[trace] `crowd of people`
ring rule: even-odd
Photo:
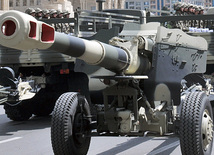
[[[38,20],[45,19],[51,19],[56,18],[54,19],[68,18],[70,17],[70,13],[66,10],[67,11],[62,11],[53,9],[47,10],[49,9],[43,9],[43,10],[39,8],[33,9],[35,8],[29,8],[25,10],[25,14],[26,13],[34,17]],[[63,32],[67,34],[71,33],[73,32],[73,28],[72,27],[69,23],[56,23],[58,24],[52,24],[52,26],[56,28],[54,29],[59,32]]]
[[[26,9],[25,13],[26,13],[36,18],[36,19],[40,19],[45,18],[45,19],[56,18],[68,18],[70,17],[70,13],[66,10],[67,11],[62,11],[53,9],[47,10],[49,9],[43,9],[43,10],[39,8],[33,9],[35,8],[30,8]]]
[[[204,14],[204,7],[202,6],[195,5],[188,3],[187,3],[178,2],[174,4],[174,8],[176,16],[177,15],[193,15]]]
[[[178,3],[175,3],[173,7],[174,7],[176,17],[177,16],[194,15],[203,15],[204,13],[204,7],[188,3],[180,2],[176,2]],[[184,31],[199,31],[204,28],[204,24],[203,21],[199,20],[187,20],[185,21],[178,21],[173,24],[173,27],[182,29]]]
[[[29,8],[24,12],[34,17],[39,20],[46,19],[51,19],[56,18],[54,19],[68,18],[70,17],[70,13],[67,11],[62,11],[53,9],[47,10],[49,9],[43,9],[43,10],[39,8],[33,9],[35,8]],[[204,7],[202,6],[194,5],[189,3],[179,2],[178,2],[173,5],[175,12],[175,16],[195,15],[203,15],[204,13]],[[184,21],[170,22],[164,25],[167,27],[172,28],[178,28],[183,30],[184,31],[205,31],[205,30],[202,30],[205,28],[204,24],[206,24],[202,21],[198,20],[190,20],[186,21],[182,20]],[[58,23],[56,24],[52,24],[52,26],[54,26],[56,31],[61,32],[63,32],[67,34],[72,34],[73,32],[73,28],[71,24],[67,23]],[[206,33],[207,32],[207,28],[206,31]]]

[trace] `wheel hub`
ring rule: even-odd
[[[209,114],[209,113],[206,109],[203,113],[202,120],[202,133],[203,145],[203,149],[206,151],[209,146],[209,145],[212,141],[213,137],[213,121]]]
[[[86,122],[84,121],[87,121],[83,119],[81,113],[79,113],[75,116],[74,125],[74,137],[76,142],[80,145],[82,145],[85,141],[87,137],[87,130],[85,124],[86,126]]]

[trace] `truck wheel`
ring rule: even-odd
[[[47,95],[45,99],[43,98],[37,100],[33,102],[33,114],[37,116],[49,116],[52,112],[56,101],[53,97],[52,99],[47,97]]]
[[[192,154],[197,155],[210,155],[212,151],[213,139],[213,119],[212,108],[209,100],[205,93],[201,92],[192,92],[194,93],[189,93],[186,98],[182,105],[180,120],[180,143],[181,151],[183,155],[188,155]]]
[[[60,95],[48,92],[48,90],[42,89],[41,89],[37,95],[31,100],[33,108],[33,114],[37,116],[48,116],[52,113],[55,103],[57,99]]]
[[[32,115],[31,109],[30,111],[26,106],[21,104],[21,105],[12,106],[8,105],[4,105],[5,113],[6,113],[8,118],[14,121],[25,121],[29,119]]]
[[[86,99],[84,97],[85,106],[81,106],[80,106],[79,102],[79,98],[77,93],[63,93],[56,102],[54,110],[53,110],[51,126],[51,139],[52,143],[53,151],[55,155],[83,155],[87,154],[89,147],[91,138],[90,135],[91,131],[89,127],[89,123],[90,123],[89,119],[83,117],[90,115],[90,111],[89,106]],[[81,107],[82,107],[83,110],[81,110]]]
[[[44,102],[40,103],[42,102],[38,103],[34,105],[35,107],[34,112],[33,110],[33,114],[40,117],[49,116],[51,113],[53,109],[52,106],[53,108],[54,104],[42,103]]]

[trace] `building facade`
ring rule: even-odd
[[[103,5],[105,6],[102,8],[107,9],[124,9],[125,4],[125,0],[106,0],[106,1]]]
[[[1,0],[0,3],[0,10],[9,10],[9,0]]]
[[[64,10],[68,10],[72,14],[76,9],[89,10],[98,10],[98,5],[95,0],[1,0],[0,3],[0,10],[9,10],[13,9],[21,11],[23,11],[30,7],[35,8],[40,7],[38,8],[45,9],[54,9],[63,11]],[[214,0],[105,0],[107,1],[103,3],[103,9],[137,9],[142,10],[146,9],[161,10],[164,6],[168,8],[169,10],[173,10],[173,4],[177,2],[178,1],[200,5],[205,6],[203,7],[208,8],[212,6],[214,2]]]
[[[204,7],[208,8],[209,7],[214,6],[214,0],[204,0]]]
[[[161,10],[164,6],[168,8],[169,10],[173,10],[173,4],[174,4],[178,1],[182,2],[189,3],[197,5],[201,5],[207,8],[212,6],[212,0],[126,0],[125,3],[125,9],[138,9],[142,10],[146,9]]]
[[[96,0],[69,0],[71,1],[75,11],[78,7],[79,8],[83,10],[98,10],[98,3],[97,5]],[[125,4],[125,0],[105,0],[107,1],[103,3],[103,9],[124,9]]]
[[[96,10],[96,0],[70,0],[73,6],[74,11],[75,10],[77,9],[88,10]]]
[[[170,9],[171,7],[172,9],[172,4],[175,3],[176,0],[126,0],[125,3],[125,8],[128,9],[137,9],[141,10],[150,9],[157,10],[161,10],[164,6]]]
[[[62,10],[67,10],[70,12],[72,12],[76,10],[76,9],[89,10],[98,10],[98,5],[96,2],[96,0],[1,0],[0,5],[0,10],[17,10],[22,11],[24,12],[27,8],[31,7],[33,8],[50,9],[54,9],[64,11]],[[125,5],[125,0],[105,0],[107,1],[103,3],[103,9],[123,9]]]
[[[64,10],[68,10],[69,12],[73,12],[73,7],[70,1],[66,0],[9,0],[9,9],[12,10],[12,9],[16,10],[23,11],[30,7],[34,8],[49,9],[54,9],[63,11]]]

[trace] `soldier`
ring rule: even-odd
[[[180,13],[179,8],[180,2],[178,2],[174,4],[173,7],[175,11],[175,16],[179,15]],[[178,24],[177,26],[177,22],[173,21],[169,22],[170,27],[169,25],[168,27],[177,28]]]
[[[193,24],[194,27],[200,28],[201,27],[200,24],[200,20],[195,20]],[[193,10],[194,15],[198,15],[199,13],[199,6],[195,5],[194,8],[194,12]]]
[[[50,17],[50,13],[48,9],[45,9],[41,12],[43,13],[43,17],[41,18],[49,19]]]
[[[203,6],[195,6],[195,15],[198,15],[203,14]],[[201,20],[200,20],[196,21],[197,26],[196,24],[196,26],[199,28],[203,28],[203,23],[205,23]]]
[[[208,25],[208,21],[204,22],[206,21],[201,20],[200,23],[200,27],[203,28],[207,27]],[[199,6],[199,15],[203,15],[204,13],[204,7],[203,6]]]
[[[184,6],[184,15],[187,15],[188,13],[188,6],[189,8],[188,4],[185,3]]]
[[[185,15],[184,14],[185,3],[181,3],[180,8],[181,15]]]
[[[188,13],[188,4],[186,3],[182,3],[180,8],[181,12],[181,15],[184,16],[188,14],[187,11]],[[186,20],[187,21],[182,21],[178,22],[180,23],[180,28],[184,31],[188,31],[188,21]]]
[[[178,2],[174,4],[174,8],[176,11],[175,15],[180,16],[184,15],[184,3]],[[184,22],[182,21],[178,21],[173,24],[174,26],[172,27],[176,28],[179,28],[183,30],[185,29],[184,24]]]
[[[65,28],[65,31],[62,31],[67,34],[71,34],[72,36],[73,32],[73,29],[71,24],[70,23],[66,23],[64,24]],[[67,11],[63,11],[63,18],[66,18],[64,19],[69,18],[70,18],[70,13]]]
[[[57,11],[55,9],[51,9],[50,11],[49,9],[50,17],[51,19],[55,19],[57,16]],[[52,23],[51,26],[52,26],[56,29],[54,30],[58,29],[56,28],[56,24]]]
[[[193,15],[194,14],[193,5],[193,4],[188,3],[188,8],[187,15]],[[187,21],[186,25],[187,27],[191,27],[195,24],[193,24],[194,22],[190,20],[188,21]]]
[[[35,10],[33,8],[30,8],[26,9],[25,13],[26,13],[34,17],[35,17]]]
[[[66,10],[67,11],[63,11],[63,18],[69,18],[70,17],[70,13]]]
[[[195,10],[197,6],[195,5],[193,5],[192,10],[192,14],[195,15]]]
[[[186,12],[190,15],[193,14],[193,5],[189,3],[188,6],[188,12]]]
[[[173,7],[175,8],[173,9],[177,12],[175,12],[176,15],[180,15],[181,13],[181,12],[180,8],[182,3],[180,2],[176,2],[178,3],[175,3]]]
[[[42,19],[42,10],[40,8],[36,8],[35,10],[36,14],[35,15],[36,19]]]
[[[65,24],[63,23],[56,23],[55,26],[55,28],[57,32],[61,32],[65,31]],[[56,11],[57,15],[56,18],[63,18],[63,12],[59,10]]]
[[[194,14],[197,15],[199,14],[199,6],[196,5],[194,8],[195,11]]]
[[[199,14],[204,14],[204,7],[203,6],[199,6]]]
[[[57,10],[57,18],[63,18],[63,12],[59,10]]]
[[[191,5],[190,8],[191,14],[189,15],[195,15],[195,11],[196,5]],[[191,21],[190,26],[192,27],[196,27],[197,22],[195,21],[197,20],[191,20],[190,23]],[[192,6],[192,7],[191,8],[191,6]]]
[[[57,16],[57,11],[55,9],[51,9],[50,12],[50,18],[56,18]]]

